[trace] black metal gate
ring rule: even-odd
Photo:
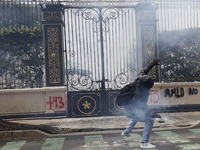
[[[104,115],[122,114],[122,108],[116,105],[115,100],[117,90],[135,79],[138,73],[138,55],[136,49],[136,34],[135,11],[134,7],[93,7],[85,8],[81,7],[71,8],[66,6],[64,12],[65,32],[66,66],[66,78],[68,98],[69,117]]]

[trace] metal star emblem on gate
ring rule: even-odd
[[[83,103],[84,109],[87,109],[85,108],[89,109],[91,104],[92,103],[88,103],[88,101],[85,101],[85,103]]]

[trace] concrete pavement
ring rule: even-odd
[[[55,127],[61,129],[70,129],[75,131],[79,129],[85,129],[85,131],[88,129],[97,129],[97,131],[110,130],[124,130],[128,124],[129,120],[126,116],[103,116],[101,117],[97,117],[75,118],[71,118],[49,119],[25,119],[19,120],[21,119],[15,120],[17,119],[7,120],[7,121],[16,123],[34,125],[47,125],[51,127]],[[168,129],[175,128],[190,128],[196,126],[200,123],[200,112],[181,112],[177,113],[160,113],[160,114],[164,119],[165,117],[165,122],[160,123],[156,119],[153,128]],[[48,134],[39,130],[18,130],[14,131],[1,131],[0,134],[0,139],[11,139],[24,138],[28,138],[44,136],[55,136],[52,134]],[[142,123],[138,122],[135,127],[135,129],[141,129],[144,127],[144,123]]]

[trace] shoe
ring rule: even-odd
[[[149,143],[140,143],[140,148],[143,149],[151,149],[156,147],[156,146]]]
[[[152,117],[155,118],[160,118],[161,119],[162,118],[161,115],[158,114],[154,112]]]
[[[123,136],[131,137],[130,136],[132,135],[129,133],[124,133],[124,131],[120,134]]]

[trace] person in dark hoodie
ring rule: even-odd
[[[150,88],[153,87],[154,83],[152,79],[148,74],[152,67],[156,65],[159,65],[159,59],[154,59],[154,60],[142,69],[139,74],[137,79],[132,83],[128,85],[121,89],[120,93],[122,93],[117,96],[122,100],[119,105],[124,106],[124,113],[127,117],[131,119],[125,130],[120,134],[123,136],[130,136],[130,134],[137,122],[144,122],[145,124],[143,132],[142,141],[140,144],[140,148],[144,148],[146,149],[151,148],[155,148],[156,146],[150,143],[149,144],[149,140],[152,129],[154,122],[154,118],[160,118],[162,117],[158,114],[153,112],[148,108],[147,104],[149,93]]]

